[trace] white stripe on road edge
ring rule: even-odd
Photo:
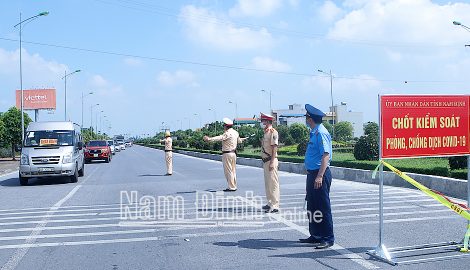
[[[250,230],[233,231],[225,232],[204,233],[194,234],[186,234],[175,236],[171,235],[167,236],[145,237],[137,238],[125,238],[117,239],[101,240],[79,241],[62,242],[40,243],[23,244],[13,245],[6,245],[0,246],[0,250],[3,249],[29,248],[42,247],[72,246],[85,245],[106,244],[125,243],[155,241],[174,239],[197,237],[223,236],[228,235],[250,234],[270,232],[285,231],[289,231],[294,229],[287,227],[283,227],[281,228]]]
[[[16,170],[2,175],[0,175],[0,181],[3,181],[7,179],[7,178],[16,174],[17,175],[20,173],[18,172],[20,171]]]
[[[29,249],[27,245],[35,242],[38,236],[43,230],[46,225],[47,225],[48,221],[60,207],[64,203],[69,199],[81,188],[83,183],[87,181],[93,173],[97,171],[98,167],[82,181],[82,183],[76,186],[64,197],[51,207],[46,216],[34,229],[31,233],[25,240],[25,246],[18,249],[9,259],[2,267],[1,270],[11,270],[15,269],[24,256],[26,255]]]
[[[355,253],[353,253],[341,246],[336,243],[330,248],[344,256],[357,263],[363,267],[367,269],[379,269],[379,267],[367,261],[362,257]],[[295,223],[284,218],[279,215],[275,214],[268,214],[279,222],[284,224],[290,228],[299,232],[307,236],[311,236],[310,235],[309,231],[303,227],[300,226]],[[251,204],[252,207],[257,207],[250,201],[242,198],[247,204]]]

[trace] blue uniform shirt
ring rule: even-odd
[[[315,127],[310,133],[310,137],[305,156],[305,160],[304,162],[306,170],[318,170],[321,165],[321,160],[324,153],[329,153],[329,158],[328,167],[332,158],[332,146],[331,137],[327,129],[321,124]]]

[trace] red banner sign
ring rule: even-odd
[[[27,110],[44,109],[56,109],[56,89],[34,89],[32,90],[23,90],[23,108]],[[21,91],[16,89],[16,106],[19,110],[21,107]]]
[[[380,96],[381,116],[380,122],[381,130],[382,158],[397,158],[412,157],[435,156],[466,155],[470,154],[470,96],[466,95],[442,95],[432,96],[426,95],[422,96],[408,95],[402,96]]]

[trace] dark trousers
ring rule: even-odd
[[[314,183],[319,170],[308,171],[307,178],[306,189],[307,193],[306,197],[307,205],[307,216],[309,220],[309,231],[311,236],[318,240],[329,242],[334,242],[333,223],[330,200],[329,196],[332,179],[330,168],[327,168],[324,174],[321,188],[317,189],[314,188]]]

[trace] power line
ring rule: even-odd
[[[23,43],[41,46],[57,48],[92,53],[133,58],[175,63],[177,63],[215,68],[228,69],[246,71],[251,71],[287,75],[307,77],[326,77],[323,75],[312,73],[292,72],[271,70],[236,66],[208,63],[178,59],[174,59],[159,57],[146,56],[127,53],[115,52],[102,50],[83,48],[61,45],[38,42],[28,41],[22,40]],[[358,77],[346,76],[334,76],[335,79],[357,80],[362,81],[396,82],[403,83],[466,83],[463,81],[443,81],[433,80],[429,81],[423,80],[404,80],[382,79]],[[0,40],[15,42],[20,42],[16,39],[4,38],[0,38]]]
[[[326,37],[326,35],[309,33],[295,30],[284,29],[276,27],[259,25],[241,22],[236,23],[232,21],[215,17],[216,16],[192,16],[173,13],[176,11],[169,8],[161,6],[137,1],[125,0],[115,0],[118,2],[112,2],[108,0],[94,0],[94,1],[103,3],[108,5],[117,6],[142,12],[159,14],[172,17],[181,18],[186,18],[209,23],[223,25],[232,25],[242,27],[258,28],[261,29],[263,28],[272,32],[276,32],[305,39],[325,40],[327,41],[343,43],[348,43],[367,46],[378,47],[394,47],[413,48],[417,47],[421,48],[425,47],[432,48],[449,48],[451,47],[460,48],[462,44],[444,45],[432,45],[427,42],[419,43],[406,43],[390,42],[374,42],[370,40],[352,39],[345,39]]]

